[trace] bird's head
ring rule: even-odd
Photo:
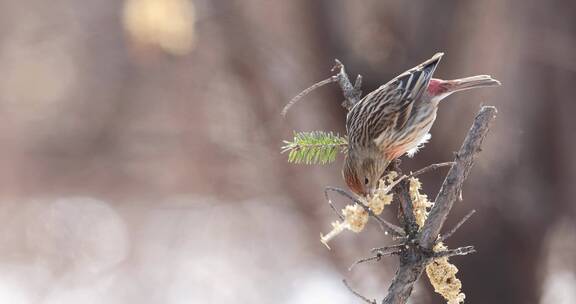
[[[359,155],[351,149],[346,156],[344,162],[344,166],[342,172],[344,180],[350,189],[357,194],[362,196],[366,196],[374,193],[377,188],[380,179],[384,173],[387,166],[389,165],[390,161],[379,155],[369,156]]]

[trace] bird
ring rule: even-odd
[[[342,172],[343,178],[350,190],[360,196],[366,196],[374,194],[386,169],[391,162],[405,154],[415,153],[430,137],[429,132],[436,118],[437,111],[440,101],[455,92],[476,88],[484,87],[499,86],[500,82],[488,75],[480,75],[450,80],[444,80],[432,77],[435,70],[444,54],[440,52],[417,66],[408,70],[365,96],[350,109],[346,117],[346,130],[348,141],[348,151],[345,157]]]

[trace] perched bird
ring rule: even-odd
[[[352,107],[347,115],[346,122],[346,128],[348,139],[348,152],[344,160],[343,175],[345,181],[351,190],[360,195],[372,194],[377,187],[379,181],[390,162],[406,153],[414,152],[430,138],[429,131],[434,123],[439,102],[454,92],[481,87],[497,86],[501,83],[487,75],[481,75],[452,80],[444,80],[431,78],[444,53],[437,53],[433,57],[419,65],[405,72],[368,94]]]

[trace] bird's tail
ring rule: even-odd
[[[475,76],[458,79],[446,81],[447,92],[453,93],[454,92],[471,89],[474,88],[485,87],[498,86],[502,84],[497,80],[488,75],[478,75]]]

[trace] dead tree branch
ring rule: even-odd
[[[435,203],[418,237],[414,240],[417,244],[408,248],[400,256],[400,265],[384,299],[382,304],[402,304],[406,303],[415,283],[422,273],[432,253],[432,248],[436,241],[445,220],[460,192],[463,182],[468,175],[472,167],[475,156],[480,150],[481,145],[497,112],[495,107],[483,106],[477,115],[472,126],[467,135],[462,146],[456,155],[455,163],[451,168],[436,198]]]
[[[435,200],[435,203],[422,229],[419,242],[421,246],[430,250],[439,234],[445,220],[460,192],[464,181],[470,173],[475,157],[481,150],[482,143],[489,130],[490,124],[494,119],[497,112],[496,107],[484,106],[476,116],[473,124],[456,156],[455,163],[451,168]]]

